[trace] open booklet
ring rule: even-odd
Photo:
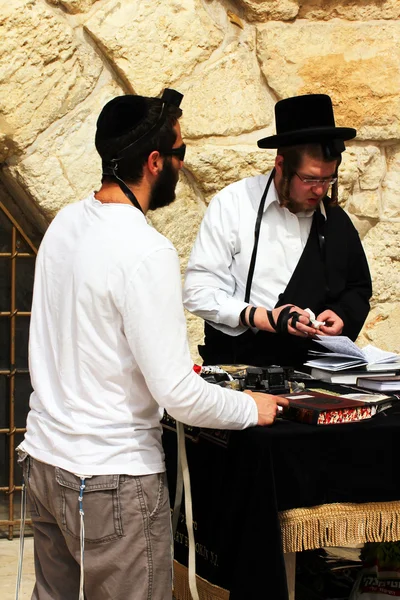
[[[323,351],[310,350],[309,354],[311,358],[305,363],[308,366],[333,371],[365,366],[367,370],[380,371],[395,368],[400,368],[400,356],[395,353],[382,350],[372,345],[368,345],[361,349],[346,336],[315,336],[317,337],[313,340],[327,349]]]

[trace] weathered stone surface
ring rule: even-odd
[[[400,6],[398,0],[302,0],[298,16],[305,19],[328,20],[335,18],[340,18],[349,20],[364,21],[379,19],[398,19],[400,16]]]
[[[387,164],[387,172],[382,185],[382,200],[383,216],[386,218],[400,217],[400,146],[386,148]]]
[[[198,344],[203,344],[204,336],[204,320],[186,311],[185,312],[187,323],[189,343],[190,350],[192,359],[195,364],[201,365],[203,361],[199,354],[198,349]]]
[[[215,194],[231,183],[240,179],[264,173],[273,168],[276,151],[260,150],[252,146],[243,145],[231,147],[227,146],[215,146],[208,144],[189,148],[185,162],[187,168],[195,177],[197,185],[204,196],[207,204]]]
[[[377,219],[379,216],[379,203],[380,195],[377,189],[374,191],[355,191],[346,206],[346,208],[349,212],[359,217],[365,217],[373,219]]]
[[[363,347],[367,344],[371,344],[388,351],[400,353],[400,307],[398,303],[388,303],[376,307],[371,310],[366,323],[361,334],[358,339],[359,345]]]
[[[94,3],[100,0],[46,0],[51,4],[57,6],[61,6],[71,13],[74,14],[88,11],[92,7]]]
[[[103,68],[101,61],[90,47],[79,43],[69,24],[47,7],[45,3],[32,0],[14,0],[8,3],[3,2],[0,15],[0,131],[7,137],[8,155],[13,151],[20,151],[34,141],[35,137],[57,120],[71,111],[86,98],[94,87]]]
[[[236,0],[237,5],[243,8],[245,15],[249,21],[255,21],[280,20],[285,21],[295,19],[299,12],[299,2],[295,0]]]
[[[359,186],[360,190],[376,190],[382,182],[385,172],[385,160],[381,149],[375,146],[363,146],[356,149],[358,172],[359,170]]]
[[[353,224],[356,228],[359,234],[361,240],[363,240],[365,236],[371,228],[375,226],[378,220],[374,219],[365,217],[359,217],[349,212],[348,214]]]
[[[165,87],[169,87],[182,77],[190,75],[197,64],[207,59],[223,39],[223,33],[210,19],[199,0],[165,0],[157,3],[152,0],[142,0],[138,2],[121,2],[117,0],[108,0],[86,22],[85,28],[99,46],[118,73],[131,87],[135,93],[146,95],[158,95]]]
[[[367,23],[351,23],[335,20],[328,23],[309,22],[302,20],[291,24],[268,23],[257,26],[257,54],[264,74],[269,85],[279,98],[308,93],[328,93],[333,100],[337,125],[352,126],[358,129],[358,139],[375,140],[400,139],[400,103],[399,99],[400,77],[400,22],[375,21]]]
[[[381,195],[380,188],[383,179],[385,175],[386,165],[384,156],[381,150],[375,146],[360,146],[354,145],[344,154],[350,178],[345,181],[345,185],[351,182],[351,196],[346,205],[346,209],[352,214],[357,215],[358,217],[375,219],[379,217],[380,211],[380,199]]]
[[[345,151],[342,155],[342,161],[340,165],[338,173],[339,195],[339,202],[342,207],[345,207],[348,200],[351,196],[358,177],[357,158],[356,154],[357,148],[354,146],[347,146]]]
[[[179,182],[176,191],[176,200],[170,205],[164,208],[148,212],[148,218],[155,228],[168,238],[174,245],[178,252],[181,264],[182,275],[186,268],[188,259],[196,237],[198,229],[205,211],[205,205],[198,199],[194,190],[190,185],[185,175],[181,171]]]
[[[45,135],[41,137],[31,153],[16,164],[9,167],[9,173],[40,207],[49,220],[66,204],[81,200],[92,190],[99,187],[101,178],[101,162],[94,146],[95,126],[98,115],[103,105],[113,97],[122,94],[122,90],[114,84],[110,83],[72,112]]]
[[[364,238],[363,243],[370,267],[373,284],[373,306],[383,303],[399,301],[400,295],[400,222],[384,222],[382,221],[372,228]]]
[[[185,95],[182,105],[184,112],[182,122],[183,131],[187,137],[197,138],[210,135],[227,136],[237,135],[267,126],[272,121],[273,102],[265,86],[255,57],[246,44],[239,44],[233,43],[226,48],[226,55],[214,62],[208,63],[195,75],[180,85],[180,89]]]

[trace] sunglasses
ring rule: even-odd
[[[186,149],[186,145],[183,143],[182,145],[176,148],[173,148],[167,152],[163,152],[163,154],[169,156],[167,155],[175,156],[181,161],[183,162],[184,160]]]

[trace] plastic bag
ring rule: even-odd
[[[363,567],[356,581],[349,600],[387,600],[391,598],[400,598],[400,542],[384,542],[380,543],[367,543],[360,554],[363,562]]]

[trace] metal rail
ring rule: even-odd
[[[8,526],[8,538],[12,539],[14,535],[14,528],[20,524],[20,520],[15,517],[15,494],[21,492],[21,486],[16,486],[16,476],[14,467],[15,457],[16,435],[25,432],[25,428],[16,426],[15,398],[16,380],[20,375],[29,373],[28,369],[16,368],[17,345],[16,332],[18,318],[29,318],[31,313],[25,310],[20,312],[17,305],[17,273],[18,261],[36,257],[38,249],[9,212],[2,202],[0,202],[0,210],[7,218],[11,225],[11,252],[0,252],[0,260],[10,261],[10,304],[7,311],[0,311],[0,319],[9,319],[10,340],[8,351],[9,361],[8,359],[9,368],[0,370],[0,376],[5,376],[8,380],[7,398],[0,398],[0,402],[8,403],[8,426],[0,429],[0,435],[6,435],[8,439],[8,485],[0,488],[0,492],[4,493],[8,501],[8,519],[0,519],[0,526]],[[29,247],[30,251],[19,251],[21,243]],[[0,235],[3,239],[10,234],[0,229]],[[0,339],[0,349],[6,351],[6,347]]]

